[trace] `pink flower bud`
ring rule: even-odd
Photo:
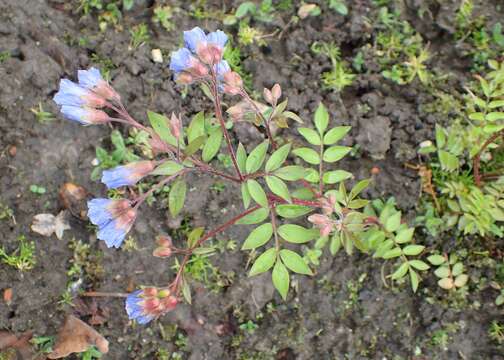
[[[186,72],[182,72],[177,75],[175,80],[178,82],[178,83],[187,85],[190,84],[194,82],[194,78],[190,73]]]
[[[158,312],[161,304],[161,300],[157,298],[153,297],[145,299],[144,302],[144,311],[147,313],[153,313]]]
[[[309,221],[315,225],[324,225],[331,221],[327,216],[320,214],[315,214],[308,217],[308,221]]]
[[[143,297],[147,298],[152,297],[156,297],[158,293],[158,289],[154,287],[147,287],[143,289]]]
[[[172,112],[171,118],[169,124],[170,129],[171,133],[176,139],[180,139],[181,133],[181,127],[182,127],[181,123],[180,118],[175,115],[176,114]]]
[[[263,92],[263,96],[266,102],[270,103],[268,104],[272,104],[274,103],[274,99],[272,93],[269,89],[265,88],[264,88]]]
[[[197,60],[192,62],[192,65],[188,70],[193,76],[198,78],[207,76],[209,71],[207,66],[206,66],[199,61]]]
[[[243,83],[242,79],[238,73],[232,71],[228,71],[223,75],[225,85],[224,86],[224,92],[230,95],[235,95],[239,94],[242,89]]]
[[[172,240],[170,236],[166,235],[160,235],[156,238],[156,242],[159,246],[164,247],[171,247],[172,245]]]
[[[333,228],[333,225],[331,224],[326,224],[320,228],[320,235],[323,236],[328,236],[331,232]]]
[[[172,310],[175,309],[178,303],[178,299],[174,296],[169,296],[162,299],[161,300],[161,306],[163,310],[163,312],[167,312]]]
[[[170,257],[172,254],[172,249],[169,247],[158,247],[153,251],[153,255],[154,257],[165,258]]]
[[[282,94],[282,91],[280,85],[277,83],[272,87],[271,92],[271,93],[275,101],[275,102],[278,101],[278,98],[279,100]]]

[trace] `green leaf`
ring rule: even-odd
[[[443,127],[438,124],[435,125],[435,129],[436,147],[440,149],[444,147],[446,143],[446,136]]]
[[[299,130],[298,131],[310,144],[314,145],[318,145],[317,146],[321,144],[321,139],[319,134],[314,130],[310,128],[302,127],[297,129]]]
[[[291,243],[305,243],[311,241],[319,236],[319,231],[316,229],[307,229],[299,225],[293,224],[283,224],[278,229],[278,234],[285,240]]]
[[[325,145],[332,145],[339,141],[340,140],[351,130],[351,126],[339,126],[333,128],[326,133],[324,137],[323,141]]]
[[[359,181],[352,189],[349,195],[349,199],[351,200],[355,198],[358,195],[365,189],[368,187],[371,181],[370,179],[366,179]]]
[[[491,101],[488,105],[489,108],[494,109],[500,107],[504,107],[504,100],[494,100],[496,101]]]
[[[400,256],[402,252],[400,247],[396,247],[392,249],[387,251],[382,257],[384,258],[382,259],[389,259],[393,258],[398,257]]]
[[[442,266],[438,268],[434,271],[434,273],[435,275],[440,278],[445,278],[450,276],[451,274],[450,270],[448,266]]]
[[[285,266],[290,270],[298,274],[313,275],[312,271],[307,265],[303,258],[295,252],[287,249],[282,249],[280,252],[280,256]]]
[[[240,142],[237,149],[236,155],[238,166],[239,169],[241,173],[245,173],[246,169],[246,165],[247,155],[246,151],[244,147]]]
[[[281,204],[276,206],[276,213],[280,216],[286,218],[294,218],[305,215],[309,213],[315,209],[312,208],[307,206],[288,204]]]
[[[464,286],[467,282],[469,278],[468,275],[464,274],[460,274],[462,275],[457,276],[454,282],[454,284],[456,287],[460,287]]]
[[[484,121],[485,119],[485,114],[482,112],[474,112],[476,113],[471,113],[469,114],[469,118],[470,120],[479,121]]]
[[[452,268],[452,274],[453,276],[457,276],[461,274],[462,274],[463,270],[463,264],[461,262],[457,262],[459,263],[454,264]]]
[[[280,178],[287,181],[294,181],[302,179],[306,174],[306,170],[302,166],[292,165],[290,166],[286,166],[279,169],[274,172],[274,176],[275,175]]]
[[[413,237],[414,231],[416,229],[412,228],[405,228],[407,229],[403,229],[398,232],[395,238],[396,242],[400,244],[407,243],[411,241]]]
[[[333,255],[334,257],[341,247],[341,238],[340,233],[336,233],[332,236],[329,249],[332,256]]]
[[[253,276],[267,271],[274,265],[276,258],[276,248],[270,248],[260,255],[255,261],[249,273],[249,276]]]
[[[427,259],[431,264],[437,266],[443,264],[446,260],[444,256],[438,255],[432,255],[427,258]]]
[[[266,194],[259,183],[256,180],[250,179],[247,182],[247,186],[250,194],[252,198],[257,203],[263,207],[268,207],[268,202]]]
[[[241,186],[241,191],[244,207],[246,210],[249,206],[251,201],[251,196],[246,183],[242,183]]]
[[[336,171],[331,171],[324,173],[323,178],[324,183],[329,184],[334,184],[349,179],[353,177],[353,174],[349,172],[342,170],[334,170]]]
[[[485,118],[486,120],[491,122],[499,120],[504,120],[504,112],[491,112],[487,114],[486,114]]]
[[[284,145],[274,152],[270,157],[266,163],[265,167],[265,171],[268,172],[268,173],[278,169],[285,161],[289,153],[291,148],[291,144],[289,143]]]
[[[301,158],[308,163],[315,165],[318,165],[320,162],[320,157],[318,153],[314,150],[310,148],[306,147],[303,147],[293,150],[293,153],[297,156]]]
[[[410,267],[409,275],[410,273],[410,279],[413,292],[416,293],[419,283],[419,277],[417,273],[412,269]]]
[[[170,160],[163,162],[160,166],[156,167],[154,171],[149,174],[153,175],[172,175],[180,171],[185,168],[182,165],[171,160]]]
[[[385,223],[385,229],[389,232],[393,232],[397,230],[400,226],[401,222],[401,212],[397,211],[388,218]]]
[[[253,173],[260,169],[263,163],[268,149],[269,143],[268,141],[265,141],[260,144],[254,149],[252,151],[249,155],[246,161],[246,171],[248,174]]]
[[[236,224],[246,225],[255,224],[259,223],[265,220],[269,215],[269,209],[261,207],[245,216],[236,222]]]
[[[147,111],[147,115],[150,123],[152,127],[156,133],[163,141],[174,146],[177,146],[177,139],[171,134],[166,116],[151,111]],[[183,141],[181,141],[180,147],[183,148]]]
[[[242,246],[242,250],[247,250],[254,249],[263,245],[267,243],[270,239],[273,233],[273,228],[271,223],[266,223],[259,226],[252,231],[247,238]]]
[[[419,245],[409,245],[403,248],[403,250],[404,254],[408,256],[415,256],[420,254],[425,248],[425,246]]]
[[[281,261],[277,261],[273,269],[272,274],[272,278],[273,284],[284,300],[286,300],[287,295],[289,287],[290,280],[288,271],[285,266]]]
[[[325,150],[323,156],[323,160],[326,162],[332,163],[338,161],[348,154],[351,150],[352,149],[351,147],[341,146],[336,145],[329,148]]]
[[[190,143],[199,137],[205,135],[205,118],[203,110],[195,115],[194,115],[191,121],[187,130],[187,135],[188,143]]]
[[[210,135],[203,148],[202,155],[202,159],[204,162],[208,162],[215,156],[216,156],[220,149],[223,136],[221,128],[220,127],[213,130]]]
[[[424,271],[429,269],[430,267],[429,265],[424,262],[420,260],[410,260],[409,263],[412,266],[416,269],[419,270]]]
[[[204,233],[204,227],[197,227],[190,232],[187,238],[188,247],[190,248],[194,246]]]
[[[184,152],[187,156],[191,156],[192,155],[199,150],[206,140],[207,139],[205,135],[204,135],[195,139],[191,142],[188,145]]]
[[[277,177],[273,176],[266,176],[265,179],[267,184],[269,188],[274,194],[279,196],[283,199],[289,202],[291,202],[291,197],[287,186],[282,180]]]
[[[179,214],[184,205],[186,194],[187,186],[185,181],[181,179],[177,179],[173,184],[170,191],[168,201],[169,205],[169,209],[172,216],[175,217]]]
[[[314,117],[314,122],[316,127],[320,134],[322,136],[327,128],[329,121],[329,115],[327,110],[321,102],[316,110]]]
[[[256,5],[251,1],[245,1],[239,5],[235,13],[235,17],[239,19],[244,17],[249,13],[254,14],[256,10]]]
[[[443,150],[438,150],[438,154],[442,169],[450,172],[456,170],[459,166],[459,162],[458,158],[454,155],[448,152]]]
[[[404,261],[392,275],[391,277],[393,280],[397,280],[405,276],[407,273],[409,269],[408,263]]]

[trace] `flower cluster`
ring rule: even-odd
[[[320,236],[328,236],[334,229],[338,227],[341,222],[337,220],[331,219],[331,214],[333,213],[336,202],[336,197],[332,194],[327,198],[323,197],[319,199],[323,213],[324,214],[314,214],[308,217],[309,221],[320,229]]]
[[[140,324],[146,324],[156,318],[174,309],[178,303],[177,297],[172,294],[168,288],[159,289],[154,287],[147,287],[140,290],[135,291],[129,294],[126,300],[125,305],[126,311],[130,319],[135,320]]]
[[[61,107],[60,112],[68,119],[86,125],[110,122],[110,118],[105,111],[99,110],[107,105],[107,101],[118,101],[120,98],[117,93],[102,77],[98,69],[94,68],[87,70],[78,70],[78,84],[66,79],[61,79],[59,90],[54,97],[54,101]]]
[[[179,83],[189,84],[199,80],[204,80],[214,77],[218,83],[218,86],[220,90],[231,95],[236,95],[242,90],[242,80],[239,75],[231,70],[227,61],[222,60],[224,49],[228,39],[227,35],[220,30],[206,34],[200,27],[196,27],[189,31],[184,31],[184,47],[172,53],[171,57],[170,68],[175,74],[175,78]]]

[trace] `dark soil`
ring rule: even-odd
[[[107,249],[85,222],[74,217],[62,240],[39,236],[29,229],[34,215],[45,212],[57,213],[63,208],[58,198],[59,187],[66,182],[78,183],[95,196],[105,196],[103,185],[89,180],[97,144],[109,149],[109,127],[82,127],[59,118],[48,124],[38,123],[30,109],[41,103],[46,111],[58,112],[52,99],[61,77],[75,78],[76,70],[99,64],[96,59],[110,59],[114,65],[111,74],[113,87],[121,94],[133,116],[145,122],[145,109],[163,113],[180,110],[188,117],[210,106],[198,88],[191,88],[187,97],[181,98],[182,89],[175,85],[167,68],[168,55],[162,65],[151,61],[151,48],[161,48],[166,55],[181,44],[181,30],[199,26],[211,30],[223,27],[215,20],[199,21],[189,16],[189,2],[174,1],[182,9],[174,18],[175,30],[168,32],[150,21],[153,1],[139,1],[122,19],[123,32],[111,27],[100,33],[96,15],[84,17],[64,0],[0,0],[0,50],[12,55],[0,63],[0,202],[13,210],[15,220],[0,220],[0,243],[9,251],[16,249],[19,235],[35,241],[37,263],[34,269],[23,273],[0,263],[0,289],[12,288],[14,296],[9,306],[0,300],[0,327],[16,333],[32,329],[37,336],[55,335],[66,313],[73,312],[88,320],[86,313],[59,303],[66,288],[116,292],[123,292],[142,284],[163,285],[172,279],[171,263],[152,257],[153,239],[161,232],[174,232],[184,217],[193,226],[213,228],[240,210],[239,190],[230,184],[222,194],[209,189],[216,179],[191,176],[189,198],[181,219],[171,219],[162,204],[145,205],[132,233],[140,250],[130,251]],[[487,335],[490,322],[500,316],[491,295],[474,290],[459,304],[443,302],[444,292],[428,279],[422,283],[420,293],[415,296],[406,284],[394,289],[384,287],[379,270],[383,264],[364,255],[325,257],[315,277],[295,277],[297,293],[291,289],[289,302],[283,302],[273,289],[269,276],[247,278],[245,252],[226,251],[211,258],[226,286],[193,285],[193,306],[181,305],[177,310],[145,327],[130,325],[120,298],[96,299],[99,308],[110,314],[104,324],[94,327],[111,342],[107,359],[159,359],[162,349],[193,359],[503,359],[502,351]],[[416,162],[416,148],[421,141],[432,138],[435,123],[447,121],[440,115],[423,113],[421,107],[434,99],[419,83],[399,87],[371,70],[358,76],[356,81],[340,95],[320,88],[319,75],[329,67],[327,58],[312,53],[309,45],[315,41],[335,41],[343,50],[343,56],[351,61],[360,46],[371,41],[372,31],[362,19],[375,17],[377,9],[370,1],[360,0],[351,2],[349,16],[343,17],[327,9],[318,18],[308,18],[288,28],[280,41],[273,37],[266,48],[250,47],[245,52],[244,68],[253,75],[253,88],[258,91],[277,82],[282,85],[291,110],[308,120],[321,100],[329,108],[333,123],[354,126],[345,143],[360,146],[360,155],[337,165],[352,172],[359,178],[369,177],[373,166],[380,169],[369,196],[393,197],[412,221],[422,187],[415,171],[404,168],[404,162]],[[468,61],[456,58],[457,50],[449,29],[459,1],[447,1],[420,20],[415,7],[418,1],[405,1],[404,15],[430,43],[434,54],[431,66],[454,72],[444,86],[459,89],[470,77]],[[75,252],[69,246],[72,239],[91,245],[91,259],[104,270],[76,277],[67,275]],[[147,22],[151,33],[150,43],[133,50],[129,49],[131,25]],[[262,135],[242,124],[234,129],[241,142],[254,145]],[[217,239],[242,241],[248,232],[247,227],[233,227]],[[432,337],[442,329],[448,334],[446,344],[436,345]],[[233,8],[230,0],[207,5],[210,9]],[[31,184],[43,186],[48,191],[41,196],[28,191]],[[253,332],[239,327],[250,319],[259,326]],[[280,136],[295,137],[295,129],[282,130]],[[373,59],[366,59],[366,67],[373,70]],[[88,38],[86,45],[79,45],[79,38]],[[267,33],[273,29],[257,24]],[[486,1],[494,9],[497,1]],[[367,104],[368,112],[359,110]]]

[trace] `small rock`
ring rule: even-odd
[[[381,116],[378,116],[372,119],[360,118],[359,121],[359,133],[356,139],[356,141],[364,151],[368,152],[373,159],[383,159],[390,146],[392,130],[389,118]]]
[[[162,53],[160,49],[152,49],[151,53],[153,61],[157,63],[163,63],[163,57]]]

